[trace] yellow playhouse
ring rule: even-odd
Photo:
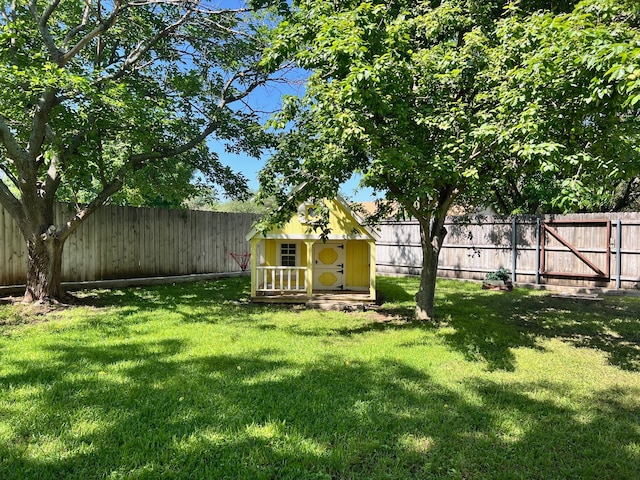
[[[321,200],[329,211],[329,223],[330,233],[324,241],[310,226],[318,207],[311,202],[302,204],[295,215],[283,227],[261,233],[254,229],[246,235],[246,239],[251,242],[251,297],[254,302],[286,302],[305,303],[317,298],[354,302],[370,303],[375,301],[375,244],[378,234],[372,229],[364,225],[361,219],[351,210],[343,199],[339,197],[333,200]]]

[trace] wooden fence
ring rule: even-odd
[[[640,213],[614,213],[610,214],[580,214],[561,216],[476,217],[469,219],[449,217],[446,223],[448,233],[439,260],[439,276],[472,279],[484,279],[486,274],[502,267],[510,271],[515,282],[586,287],[640,289]],[[378,273],[419,274],[422,258],[418,223],[414,221],[387,222],[380,226],[381,239],[377,244],[377,269]]]
[[[439,260],[439,276],[481,280],[489,273],[502,267],[510,271],[514,282],[630,289],[640,289],[640,213],[617,213],[538,217],[530,216],[504,217],[448,218],[446,225],[448,232]],[[244,237],[258,217],[257,215],[197,211],[107,206],[97,211],[66,241],[63,257],[63,280],[70,282],[211,273],[239,272],[240,268],[229,253],[249,253],[249,246]],[[380,227],[381,238],[377,245],[377,272],[383,274],[419,274],[422,257],[418,223],[413,221],[383,223]],[[0,207],[0,286],[25,284],[27,261],[25,243],[13,219]],[[68,217],[67,205],[57,205],[56,218]]]
[[[244,239],[258,215],[182,210],[105,206],[90,216],[66,242],[63,254],[63,281],[70,282],[208,273],[237,272],[241,270],[229,253],[249,253],[249,243]],[[7,212],[0,206],[0,285],[14,285],[25,284],[27,261],[26,246],[16,224]],[[60,204],[56,208],[56,219],[67,218],[69,206]]]

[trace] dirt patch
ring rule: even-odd
[[[0,300],[0,305],[5,306],[0,312],[0,333],[4,335],[10,334],[16,327],[43,323],[51,320],[51,314],[72,308],[75,304],[60,302],[45,302],[23,303],[23,296],[16,296],[14,297],[5,297]]]
[[[367,319],[377,322],[384,323],[390,323],[402,321],[407,321],[404,319],[400,316],[391,314],[386,312],[374,311],[367,311],[366,315]]]
[[[17,302],[5,311],[0,312],[0,333],[7,335],[16,327],[41,323],[48,321],[48,318],[44,310],[31,305],[23,305]]]
[[[373,308],[367,308],[365,311],[366,318],[373,322],[381,324],[398,325],[400,324],[405,325],[416,320],[412,316],[413,310],[393,309],[386,309],[380,306],[377,306]]]

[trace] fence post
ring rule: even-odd
[[[622,223],[619,218],[616,223],[616,289],[621,289],[621,259],[622,255],[621,244],[622,236],[621,238],[622,230]]]
[[[515,284],[516,282],[517,255],[517,216],[512,217],[512,233],[511,237],[512,245],[512,266],[511,270],[512,272],[511,276],[512,283]]]
[[[541,223],[540,218],[537,218],[536,223],[536,258],[535,263],[536,267],[535,276],[535,281],[536,285],[540,285],[540,252],[541,242],[540,233]]]

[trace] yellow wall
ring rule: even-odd
[[[276,242],[273,240],[263,240],[264,250],[264,257],[265,261],[263,265],[272,266],[276,266]]]
[[[354,230],[357,229],[358,233],[362,233],[362,229],[348,211],[338,202],[331,200],[325,200],[325,203],[330,210],[329,225],[332,234],[343,235],[349,235],[354,234]],[[309,233],[309,226],[300,222],[299,216],[296,213],[289,222],[283,227],[278,229],[274,229],[271,233],[292,235]]]
[[[367,242],[358,240],[351,240],[346,242],[346,264],[345,279],[347,287],[369,287],[369,250]]]

